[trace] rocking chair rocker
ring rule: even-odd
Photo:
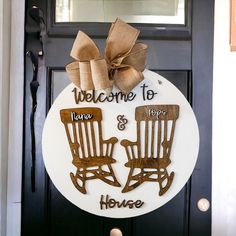
[[[133,142],[128,140],[122,140],[121,145],[125,148],[128,160],[125,166],[131,169],[130,170],[126,184],[122,191],[124,193],[134,189],[146,181],[155,182],[159,182],[159,196],[163,195],[168,190],[172,183],[174,176],[174,171],[168,174],[167,167],[171,162],[170,158],[171,148],[173,140],[176,121],[179,115],[179,105],[148,105],[144,106],[136,107],[135,113],[135,117],[137,124],[137,141]],[[139,170],[139,173],[134,174],[134,169]]]
[[[117,162],[112,157],[114,145],[118,140],[115,136],[107,140],[102,140],[102,125],[101,127],[102,116],[101,109],[97,108],[74,108],[70,109],[64,109],[60,111],[61,120],[63,123],[65,128],[73,159],[72,163],[77,169],[76,174],[70,173],[71,179],[74,185],[81,193],[85,194],[87,193],[85,185],[87,180],[95,179],[99,179],[110,185],[120,187],[120,185],[116,178],[113,170],[111,164]],[[104,170],[105,166],[108,170]]]

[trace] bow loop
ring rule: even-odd
[[[100,53],[98,48],[92,39],[82,31],[79,31],[73,45],[70,55],[75,59],[81,61],[87,61],[93,59],[99,59],[100,57]]]
[[[136,41],[139,34],[139,30],[136,29],[119,19],[117,19],[110,29],[108,37],[106,43],[105,52],[105,56],[106,60],[112,62],[115,58],[120,57],[124,57],[130,52]]]
[[[79,31],[76,38],[71,51],[71,55],[76,61],[69,64],[66,67],[69,79],[77,86],[84,90],[103,90],[110,91],[114,83],[122,92],[127,93],[132,90],[135,86],[143,80],[143,76],[142,71],[144,71],[147,52],[147,45],[140,43],[135,44],[140,31],[127,24],[119,19],[117,19],[110,29],[106,42],[104,59],[102,59],[98,48],[91,38],[81,31]]]
[[[127,57],[124,58],[123,63],[126,64],[131,65],[138,71],[144,71],[145,67],[145,65],[147,57],[147,50],[148,48],[146,44],[140,43],[136,43],[138,44],[135,44],[130,53]]]

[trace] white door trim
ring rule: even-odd
[[[11,0],[11,40],[10,63],[10,85],[9,108],[9,125],[8,160],[7,205],[7,236],[20,236],[21,224],[21,200],[22,178],[22,164],[23,142],[23,110],[24,88],[24,40],[25,8],[25,1]]]

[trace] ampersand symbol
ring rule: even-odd
[[[124,115],[118,115],[117,117],[118,125],[117,123],[117,128],[122,131],[125,129],[125,125],[129,122],[128,121],[125,117],[124,119]]]

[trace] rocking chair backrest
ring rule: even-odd
[[[73,158],[79,158],[96,157],[103,153],[102,130],[101,127],[102,113],[100,108],[96,108],[90,107],[92,108],[78,108],[64,109],[60,111],[61,120],[64,124],[71,151]]]
[[[177,119],[179,115],[179,105],[148,105],[146,106],[141,106],[136,108],[135,113],[135,118],[137,122],[137,138],[138,158],[169,158],[175,129],[175,124]]]

